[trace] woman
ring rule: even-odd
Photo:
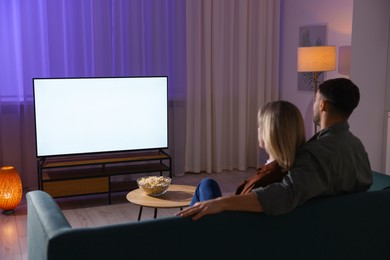
[[[223,197],[218,184],[214,180],[206,178],[201,181],[196,190],[189,208],[188,208],[176,214],[182,216],[189,216],[193,215],[195,220],[205,215],[218,213],[226,210],[235,211],[252,211],[257,212],[261,210],[255,194],[251,191],[256,188],[260,187],[264,187],[272,183],[281,181],[291,167],[294,161],[296,152],[305,141],[305,131],[303,118],[298,108],[290,102],[284,101],[275,101],[265,105],[258,111],[258,136],[259,146],[265,150],[269,156],[266,164],[259,168],[255,174],[238,186],[235,195]]]

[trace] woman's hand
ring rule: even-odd
[[[206,215],[209,215],[219,213],[224,211],[224,199],[222,198],[219,198],[207,201],[197,202],[191,207],[189,207],[176,214],[176,215],[186,217],[193,216],[192,218],[193,220],[197,220]]]
[[[250,193],[242,195],[236,195],[232,196],[222,197],[215,199],[196,203],[191,207],[189,207],[181,211],[176,214],[178,216],[188,217],[192,216],[192,220],[197,220],[204,216],[209,215],[216,214],[225,211],[240,211],[259,212],[263,211],[262,207],[256,196],[252,191]]]

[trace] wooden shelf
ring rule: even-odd
[[[130,191],[138,188],[138,186],[135,180],[132,181],[125,181],[115,182],[111,182],[111,184],[110,188],[112,192],[115,192]]]
[[[105,177],[110,176],[131,174],[153,172],[169,171],[170,170],[169,166],[159,163],[151,163],[147,164],[131,165],[113,167],[95,168],[76,169],[62,170],[47,171],[42,173],[42,181],[54,181],[63,180],[78,179],[98,177]]]
[[[160,152],[146,152],[144,153],[135,153],[131,155],[107,155],[106,157],[96,156],[96,158],[89,156],[78,158],[73,157],[61,159],[46,159],[41,167],[47,168],[70,167],[86,165],[97,165],[117,163],[130,162],[136,162],[154,160],[161,160],[170,159],[170,156],[168,154]]]
[[[132,174],[153,173],[159,173],[161,176],[166,171],[172,179],[171,162],[171,156],[160,150],[158,151],[152,151],[127,154],[119,154],[93,157],[95,156],[72,157],[49,159],[40,159],[37,161],[38,165],[38,172],[39,188],[47,192],[54,197],[59,197],[91,194],[98,193],[108,193],[110,202],[112,192],[131,190],[138,187],[134,181],[111,181],[111,177],[116,176]]]

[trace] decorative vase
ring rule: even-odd
[[[14,209],[18,206],[22,198],[22,185],[20,177],[16,169],[12,166],[5,166],[0,168],[0,207],[4,212],[5,214],[9,214],[13,213]]]

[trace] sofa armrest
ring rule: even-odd
[[[27,220],[28,246],[28,259],[33,260],[43,260],[47,259],[47,250],[49,247],[50,240],[58,234],[66,229],[71,229],[70,225],[61,210],[52,198],[45,192],[38,190],[31,191],[26,194],[28,211]]]
[[[390,177],[389,175],[373,171],[373,183],[369,189],[368,191],[376,191],[385,189],[390,188]]]

